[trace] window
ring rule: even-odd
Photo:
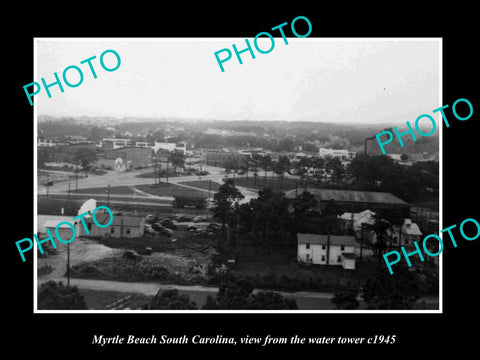
[[[344,251],[345,249],[345,245],[341,245],[341,251]]]
[[[322,250],[325,250],[326,249],[326,245],[322,245]]]
[[[341,262],[342,260],[342,256],[338,256],[337,258],[337,262]]]
[[[126,230],[126,234],[130,234],[131,232],[130,233],[130,228],[127,228]]]
[[[115,228],[113,227],[111,227],[110,232],[111,233],[113,234],[115,232]]]
[[[325,255],[322,255],[321,257],[321,261],[324,262],[325,260]]]
[[[308,243],[305,244],[306,249],[310,249],[310,244]]]
[[[89,222],[87,225],[87,229],[90,231],[92,228],[92,223]]]

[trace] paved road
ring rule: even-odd
[[[218,291],[218,287],[210,287],[198,285],[187,286],[181,285],[134,282],[126,282],[102,280],[82,279],[70,279],[70,285],[75,286],[81,289],[87,289],[105,291],[134,292],[149,295],[155,295],[160,290],[177,289],[180,293],[189,295],[191,299],[195,301],[200,307],[204,304],[208,295],[214,296]],[[304,310],[319,309],[334,309],[330,300],[334,294],[326,293],[303,292],[293,293],[278,292],[287,297],[295,299],[300,309]],[[38,285],[52,279],[39,277],[38,280]],[[68,280],[64,277],[53,280],[56,281],[62,281],[65,285]]]
[[[85,289],[109,291],[130,292],[134,292],[149,295],[155,295],[160,290],[176,289],[182,294],[186,294],[201,307],[206,301],[207,296],[214,296],[218,291],[218,287],[210,287],[198,285],[187,286],[181,285],[152,283],[130,282],[84,279],[70,279],[70,285]],[[294,299],[297,303],[299,310],[334,310],[334,307],[330,300],[333,296],[333,293],[308,292],[296,292],[292,293],[282,292],[277,292],[285,297]],[[438,308],[438,301],[434,299],[421,299],[425,300],[429,309],[434,309]],[[38,277],[38,286],[51,279],[47,278],[43,279]],[[360,309],[365,309],[365,305],[362,299],[359,297],[360,305]],[[54,281],[61,281],[66,284],[67,278],[59,278]]]
[[[153,178],[146,178],[136,177],[140,174],[152,172],[151,168],[137,170],[126,172],[109,171],[106,175],[95,175],[91,174],[85,178],[78,179],[78,189],[83,189],[104,187],[111,186],[129,186],[137,193],[136,198],[140,200],[149,198],[151,199],[156,198],[160,199],[165,198],[145,193],[133,187],[140,185],[148,185],[153,183]],[[207,166],[206,169],[210,174],[201,177],[201,180],[207,181],[210,180],[219,184],[223,183],[223,179],[225,175],[222,168]],[[208,190],[203,189],[187,184],[182,184],[179,182],[198,181],[199,177],[195,175],[190,176],[181,176],[169,178],[169,182],[185,188],[190,188],[208,193]],[[50,195],[58,194],[65,195],[68,191],[70,182],[72,191],[75,187],[75,181],[65,181],[56,183],[48,189]],[[252,198],[257,197],[257,192],[243,187],[237,187],[245,197],[241,202],[248,202]],[[38,194],[43,195],[47,193],[47,187],[38,183],[37,190]],[[84,196],[93,197],[102,196],[99,194],[87,194],[83,193]],[[132,198],[132,195],[125,195],[125,198]],[[112,196],[118,197],[121,195],[113,195]],[[73,195],[81,195],[75,193]]]

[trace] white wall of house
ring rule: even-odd
[[[126,225],[114,224],[104,228],[99,227],[94,223],[90,220],[86,220],[86,225],[89,232],[88,235],[81,222],[76,225],[77,236],[108,236],[119,238],[120,237],[134,238],[143,236],[144,231],[144,220],[140,221],[139,226],[130,226]]]
[[[326,245],[314,244],[298,244],[298,252],[297,259],[302,262],[310,263],[314,264],[327,265],[327,249]],[[328,265],[342,265],[342,253],[354,253],[355,248],[354,246],[350,246],[330,245],[329,260]]]
[[[354,270],[355,268],[355,259],[352,259],[343,257],[343,260],[342,264],[344,269],[350,270]]]

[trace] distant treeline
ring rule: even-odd
[[[365,139],[371,138],[384,129],[386,125],[344,124],[313,122],[261,121],[191,121],[187,122],[175,121],[159,121],[112,123],[112,125],[94,125],[90,122],[74,121],[71,117],[54,121],[50,119],[38,123],[38,136],[43,139],[65,140],[72,136],[80,136],[91,141],[98,141],[105,137],[125,137],[126,133],[133,134],[132,141],[164,141],[167,136],[169,142],[185,141],[196,148],[219,148],[232,146],[241,147],[260,147],[273,151],[292,151],[300,149],[307,152],[317,152],[319,147],[339,149],[343,148],[358,152],[364,152]],[[403,138],[405,146],[401,148],[397,138],[388,145],[387,154],[420,153],[426,152],[432,154],[439,152],[439,144],[438,133],[428,137],[419,137],[414,143],[409,136]],[[255,133],[256,136],[245,135],[224,137],[220,135],[204,134],[208,128],[223,129]],[[382,154],[376,140],[368,140],[368,153],[373,155]]]

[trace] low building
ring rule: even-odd
[[[44,225],[45,229],[49,231],[52,236],[56,239],[58,239],[56,234],[62,239],[62,241],[58,240],[60,242],[70,242],[70,238],[72,242],[76,238],[78,234],[76,230],[75,229],[76,234],[73,233],[73,231],[72,226],[68,226],[70,225],[64,223],[57,227],[60,223],[60,221],[56,220],[47,220]],[[73,240],[72,237],[75,234],[75,238]],[[57,233],[54,231],[57,229]]]
[[[178,152],[183,154],[184,156],[186,153],[186,143],[173,143],[159,142],[155,142],[153,149],[154,149],[155,153],[156,153],[160,150],[165,150],[169,152]]]
[[[91,236],[109,236],[118,238],[122,237],[135,238],[143,236],[144,233],[145,217],[124,216],[116,215],[114,216],[111,224],[107,227],[101,228],[94,223],[91,215],[87,215],[83,217],[89,233],[88,235],[80,221],[77,225],[77,235],[86,237]],[[96,212],[95,216],[98,223],[105,224],[110,220],[110,215],[107,213]]]
[[[319,148],[319,156],[323,158],[327,157],[338,158],[342,160],[349,160],[353,159],[356,155],[356,153],[355,152],[344,149]]]
[[[351,213],[345,212],[339,217],[342,221],[344,229],[351,229],[355,232],[358,232],[362,230],[362,224],[373,225],[375,221],[375,213],[367,209],[361,212],[357,213]]]
[[[298,234],[297,237],[298,241],[297,260],[302,263],[324,265],[336,265],[341,266],[345,269],[355,269],[355,258],[356,260],[355,250],[356,244],[354,236],[316,235],[318,234]]]
[[[204,152],[206,165],[212,166],[223,167],[227,161],[236,160],[241,160],[249,157],[249,155],[235,151],[213,150],[205,150]]]
[[[133,145],[133,142],[129,139],[121,139],[111,138],[113,139],[104,138],[101,142],[101,146],[102,150],[112,150]]]
[[[101,158],[107,159],[111,159],[115,160],[121,157],[125,163],[125,168],[130,161],[132,168],[147,167],[152,164],[152,155],[153,149],[146,147],[124,147],[116,149],[106,150],[101,154]]]
[[[319,210],[322,211],[325,205],[328,201],[333,200],[339,205],[344,212],[352,212],[357,213],[368,209],[375,212],[382,210],[387,210],[395,212],[404,217],[410,217],[410,205],[406,202],[390,193],[382,192],[325,189],[313,188],[307,188],[307,192],[311,193],[317,201]],[[293,189],[286,192],[285,195],[288,198],[293,199],[299,196],[303,193],[303,189]]]

